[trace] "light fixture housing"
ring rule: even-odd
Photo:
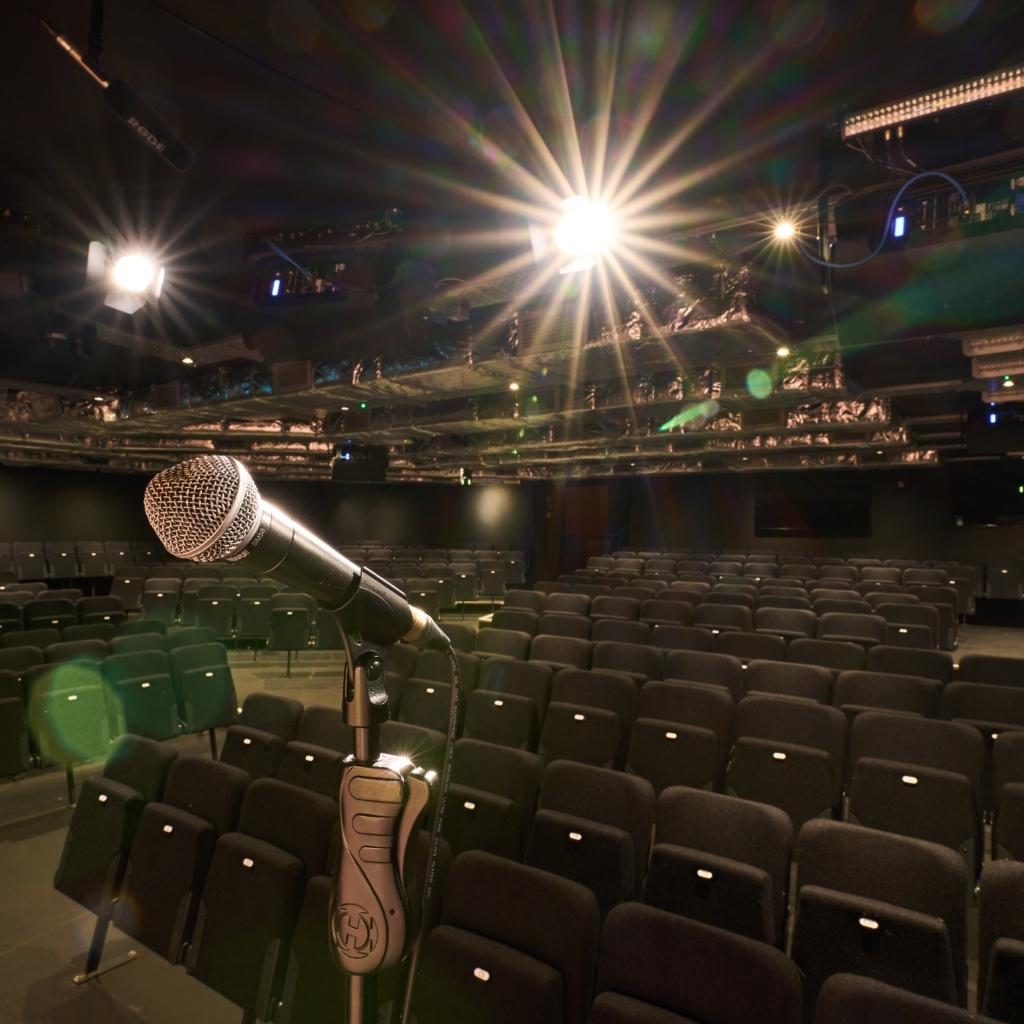
[[[953,109],[959,108],[1024,89],[1024,64],[999,71],[995,71],[940,88],[920,93],[908,98],[844,116],[841,125],[841,135],[844,140],[857,136],[893,127]]]
[[[568,260],[558,269],[561,275],[591,270],[615,245],[618,232],[617,220],[614,210],[603,200],[574,195],[562,200],[553,227],[530,224],[529,231],[535,258],[538,263],[551,258]]]
[[[148,302],[159,300],[165,277],[165,269],[156,258],[141,249],[115,249],[102,242],[94,240],[90,242],[87,256],[86,275],[89,280],[108,285],[104,302],[106,306],[132,316]]]

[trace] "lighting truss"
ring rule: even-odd
[[[844,116],[842,120],[841,134],[844,139],[904,124],[911,121],[1018,91],[1024,88],[1024,64],[972,78],[952,85],[932,90],[895,102]]]

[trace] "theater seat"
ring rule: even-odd
[[[598,911],[594,897],[587,889],[570,880],[474,850],[454,859],[446,885],[441,922],[425,943],[415,990],[414,1016],[419,1024],[558,1024],[586,1024],[590,1010],[598,945]]]

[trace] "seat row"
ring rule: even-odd
[[[463,670],[465,712],[461,735],[539,754],[542,762],[564,759],[634,772],[649,780],[656,791],[675,784],[730,790],[784,807],[797,825],[809,815],[838,814],[862,756],[894,762],[909,760],[898,730],[922,739],[916,766],[941,772],[955,771],[971,784],[954,784],[964,814],[954,823],[952,809],[947,826],[975,839],[982,809],[995,810],[1000,790],[989,791],[984,779],[1017,782],[1016,752],[1024,736],[1024,689],[958,682],[943,689],[937,681],[888,673],[852,671],[840,673],[834,685],[829,670],[812,666],[752,661],[744,671],[728,656],[680,651],[671,661],[673,678],[644,683],[638,693],[634,680],[611,671],[564,669],[554,674],[549,666],[498,659],[485,660],[476,679]],[[443,666],[420,656],[409,679],[390,678],[398,720],[440,732],[445,730],[450,690]],[[903,794],[915,806],[943,787],[943,780]],[[1019,850],[1019,837],[1003,844]]]
[[[212,731],[237,720],[236,695],[224,645],[212,641],[207,631],[182,631],[181,639],[164,650],[148,649],[147,634],[132,634],[110,639],[57,640],[44,646],[8,646],[0,650],[0,775],[15,775],[34,765],[65,765],[70,771],[74,764],[106,757],[112,739],[127,732],[163,741],[188,732]]]
[[[916,602],[888,601],[883,594],[873,608],[866,602],[825,599],[816,601],[813,609],[791,608],[789,598],[766,598],[754,612],[742,595],[714,592],[692,604],[676,596],[644,599],[614,595],[594,597],[586,614],[550,611],[539,613],[509,604],[494,613],[491,626],[534,634],[543,633],[647,644],[656,626],[696,626],[717,635],[726,632],[754,633],[787,641],[795,638],[848,639],[865,646],[881,643],[935,650],[942,626],[953,623],[951,611],[943,619],[938,608]],[[553,599],[586,595],[550,595]],[[663,590],[664,595],[683,593]]]
[[[159,560],[164,553],[154,541],[59,541],[34,541],[0,542],[0,572],[12,574],[15,579],[26,580],[93,578],[109,576],[120,567]]]
[[[781,580],[774,577],[757,581],[740,577],[712,577],[693,574],[684,579],[668,577],[660,580],[647,576],[629,580],[598,580],[577,574],[565,577],[552,586],[541,580],[535,588],[544,592],[564,591],[592,596],[640,596],[641,591],[654,591],[650,596],[688,600],[694,604],[700,599],[742,604],[752,609],[762,606],[814,609],[822,601],[830,603],[820,611],[868,611],[879,603],[919,603],[935,606],[940,615],[939,632],[944,642],[955,644],[957,624],[961,616],[969,613],[971,605],[956,586],[931,584],[911,584],[906,586],[881,581],[852,584],[837,580],[821,581]],[[679,598],[678,594],[692,594],[691,598]]]
[[[777,810],[744,800],[677,786],[656,796],[644,780],[571,762],[556,762],[537,773],[520,799],[533,802],[524,864],[471,846],[495,822],[523,811],[485,788],[503,775],[488,744],[464,739],[457,748],[446,836],[464,851],[450,866],[442,856],[440,916],[429,915],[414,1007],[417,1021],[544,1022],[720,1021],[724,1024],[809,1020],[855,1019],[869,1005],[880,1020],[965,1020],[952,1009],[966,1000],[966,872],[961,858],[937,845],[845,823],[813,820],[802,828],[795,851],[791,823]],[[281,1022],[333,1020],[342,1001],[342,980],[331,959],[327,927],[338,805],[302,777],[303,747],[281,758],[278,777],[257,777],[225,759],[178,757],[167,746],[123,736],[101,775],[84,783],[54,885],[99,916],[87,968],[96,966],[109,921],[256,1016]],[[981,880],[981,985],[985,1008],[1013,1007],[1019,995],[1022,865],[1006,862],[987,866]],[[295,707],[249,706],[242,710],[254,733],[295,727],[295,735],[345,746],[336,710],[305,708],[295,725]],[[798,855],[792,961],[780,950],[793,852]],[[848,971],[901,985],[901,991],[838,976]],[[401,992],[401,978],[382,978],[384,1003]]]

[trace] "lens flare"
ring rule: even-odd
[[[773,233],[776,240],[782,242],[787,242],[792,240],[796,234],[796,228],[792,221],[786,220],[781,220],[776,223],[774,227]]]
[[[135,253],[131,253],[121,256],[116,262],[111,271],[111,280],[114,285],[128,292],[139,293],[146,291],[152,284],[157,274],[157,266],[153,260],[141,254]]]
[[[586,199],[580,196],[572,196],[562,202],[563,214],[555,230],[554,239],[556,247],[571,260],[570,264],[562,269],[563,273],[586,269],[594,266],[598,259],[611,249],[616,239],[616,220],[611,208],[605,203]]]

